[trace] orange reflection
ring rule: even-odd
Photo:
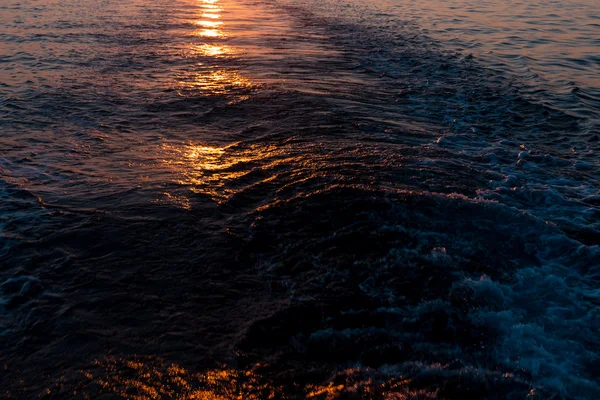
[[[234,185],[228,185],[229,182],[240,178],[252,172],[252,168],[247,168],[249,165],[270,159],[276,159],[281,150],[273,146],[252,146],[240,152],[235,151],[236,145],[221,148],[202,145],[189,145],[184,148],[164,145],[163,149],[166,153],[167,158],[163,162],[174,170],[179,176],[178,183],[189,187],[192,192],[207,195],[219,203],[226,201],[237,192]],[[279,161],[272,161],[268,165]]]
[[[224,36],[219,30],[215,29],[204,29],[198,32],[198,36],[209,37],[224,37]]]
[[[229,166],[221,160],[224,150],[220,148],[205,146],[189,146],[184,156],[197,170],[208,171],[215,170]]]
[[[122,358],[109,357],[100,361],[95,361],[94,367],[82,372],[86,380],[76,387],[69,388],[89,399],[96,398],[102,394],[112,394],[128,400],[164,400],[168,399],[187,400],[256,400],[301,398],[317,400],[370,399],[406,400],[410,399],[431,400],[438,398],[438,390],[416,388],[412,379],[384,374],[369,368],[353,368],[339,371],[331,380],[322,384],[304,384],[300,382],[285,386],[275,383],[264,373],[266,365],[256,364],[251,369],[239,370],[224,367],[197,373],[193,373],[179,365],[152,357],[134,357]],[[63,392],[67,385],[62,384],[54,386]],[[47,389],[46,394],[53,394],[51,389]]]
[[[220,21],[222,8],[217,4],[220,0],[200,0],[201,18],[194,22],[204,29],[195,32],[195,36],[211,38],[200,44],[191,43],[186,53],[188,57],[205,57],[192,67],[180,70],[176,77],[175,88],[180,96],[233,96],[232,102],[242,101],[248,98],[249,94],[254,87],[254,83],[233,68],[223,66],[220,61],[229,55],[235,54],[235,49],[218,42],[227,35],[223,30],[224,23]],[[164,164],[177,175],[177,182],[193,192],[207,195],[218,202],[223,202],[233,195],[234,189],[228,188],[226,183],[251,172],[252,169],[240,168],[236,171],[236,164],[252,162],[271,155],[274,149],[252,149],[237,153],[233,147],[221,148],[195,144],[183,146],[162,146],[165,153]],[[171,193],[166,192],[155,202],[168,203],[186,209],[192,208],[187,193],[175,191]]]
[[[233,94],[237,91],[239,95],[240,90],[249,89],[252,87],[252,82],[242,76],[234,70],[211,68],[207,68],[202,71],[188,73],[180,77],[181,83],[179,87],[181,93],[188,91],[199,91],[205,95],[224,95]]]
[[[217,28],[223,24],[222,22],[218,21],[213,21],[220,18],[220,13],[222,10],[216,3],[220,0],[202,0],[202,4],[199,6],[204,10],[203,17],[208,18],[208,20],[200,20],[196,21],[196,24],[206,28],[198,32],[198,36],[215,38],[216,37],[224,37],[225,35]]]
[[[219,21],[209,21],[201,20],[196,22],[198,25],[209,28],[215,28],[223,24],[223,22]]]
[[[222,8],[218,6],[212,5],[201,5],[200,8],[202,8],[205,12],[210,13],[216,15],[220,18],[220,16],[218,13],[222,11]]]
[[[138,357],[123,359],[109,357],[104,360],[95,362],[95,370],[83,373],[88,381],[88,387],[79,388],[79,392],[88,395],[96,396],[102,393],[111,393],[124,399],[133,400],[160,400],[164,399],[193,400],[230,400],[239,399],[258,400],[280,398],[279,390],[261,380],[259,376],[252,371],[246,371],[242,372],[230,369],[218,369],[195,374],[176,364],[169,364],[159,359]]]
[[[234,54],[234,50],[228,46],[223,46],[207,44],[202,44],[204,45],[197,46],[195,49],[198,53],[204,56],[217,57]]]
[[[252,87],[252,81],[242,76],[235,70],[231,68],[225,68],[208,60],[208,61],[196,64],[195,70],[185,70],[177,76],[178,84],[176,88],[182,96],[198,93],[211,96],[232,94],[237,95],[237,101],[246,98],[247,94],[239,93]],[[204,28],[194,32],[196,36],[212,39],[202,44],[192,44],[188,53],[191,57],[199,55],[212,58],[221,58],[227,55],[234,54],[234,49],[228,46],[219,44],[218,40],[227,36],[222,29],[224,22],[217,20],[221,17],[219,13],[222,9],[217,4],[220,0],[201,0],[202,16],[207,19],[197,19],[194,23]]]
[[[438,399],[438,390],[416,389],[410,388],[413,384],[412,379],[407,379],[401,376],[397,377],[383,376],[376,371],[369,368],[350,368],[339,372],[329,383],[318,385],[306,385],[306,399],[334,400],[351,398],[364,399],[369,399],[378,398],[392,400],[407,400],[411,399],[428,400]]]

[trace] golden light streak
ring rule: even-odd
[[[214,21],[198,20],[200,21],[196,21],[196,24],[204,27],[211,28],[215,28],[222,25],[224,23],[220,21]]]
[[[204,29],[198,32],[198,36],[209,37],[224,37],[223,33],[216,29]]]
[[[221,21],[213,21],[220,18],[220,13],[222,10],[222,8],[215,4],[220,0],[201,0],[203,4],[199,4],[203,11],[202,17],[208,18],[208,20],[200,20],[196,21],[196,24],[206,28],[198,32],[198,36],[207,37],[224,37],[224,34],[220,30],[216,29],[223,24]]]
[[[227,33],[222,29],[225,24],[220,20],[222,8],[217,4],[219,0],[202,0],[199,5],[201,18],[193,22],[203,28],[193,33],[198,37],[209,38],[198,44],[193,42],[189,44],[185,53],[188,58],[202,57],[197,64],[176,71],[174,89],[182,96],[231,96],[233,101],[242,101],[248,98],[250,92],[255,86],[253,82],[240,74],[237,70],[221,65],[220,59],[235,53],[235,49],[220,43]],[[166,202],[185,209],[192,208],[190,192],[207,195],[217,202],[225,201],[234,193],[227,186],[230,180],[236,179],[248,173],[234,170],[237,163],[251,162],[268,156],[269,152],[262,148],[254,152],[235,152],[228,149],[199,144],[163,146],[164,158],[163,162],[177,177],[176,182],[188,191],[177,190],[163,193],[156,202],[161,203]]]
[[[224,46],[208,44],[204,44],[196,47],[195,49],[198,53],[204,56],[213,57],[219,57],[234,54],[234,49],[228,46]]]

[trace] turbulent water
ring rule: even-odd
[[[0,15],[0,397],[19,399],[596,399],[600,397],[600,4],[594,0],[403,1],[273,0],[1,0]]]

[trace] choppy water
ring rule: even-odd
[[[145,1],[5,0],[0,3],[0,325],[1,394],[6,398],[171,399],[353,399],[600,399],[600,189],[600,5],[595,1],[425,1],[167,0]]]

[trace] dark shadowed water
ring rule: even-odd
[[[600,5],[596,0],[401,1],[275,0],[0,0],[0,397],[12,399],[571,399],[600,399]]]

